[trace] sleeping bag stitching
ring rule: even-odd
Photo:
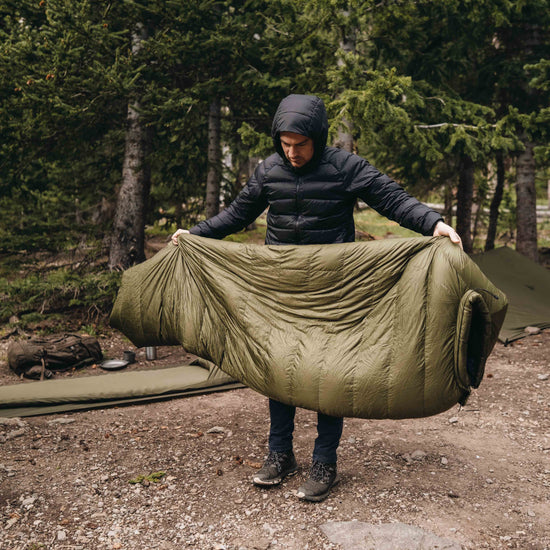
[[[352,412],[356,410],[358,398],[357,375],[358,365],[356,364],[352,366],[350,378],[351,392],[351,404]],[[349,263],[345,261],[345,257],[342,253],[341,258],[340,276],[341,292],[340,308],[343,309],[341,304],[344,296],[344,286],[343,282],[348,279],[350,270]],[[352,330],[362,324],[359,320],[356,320],[355,325],[353,325]]]
[[[390,385],[392,373],[392,366],[395,362],[394,352],[399,344],[397,341],[397,332],[396,328],[397,322],[397,318],[401,313],[401,299],[402,293],[397,292],[395,295],[396,297],[397,307],[395,307],[393,314],[391,328],[390,328],[392,335],[392,344],[388,361],[386,365],[384,365],[385,377],[385,386],[384,384],[386,407],[384,413],[385,417],[388,415],[390,408],[390,401],[391,397],[390,392]],[[388,292],[389,293],[396,288],[401,278],[400,276],[399,278]]]
[[[139,321],[141,333],[145,338],[145,331],[144,322],[146,318],[144,314],[143,313],[143,305],[141,297],[143,297],[143,286],[146,280],[144,277],[139,283],[139,295],[140,299],[138,299],[139,319]]]
[[[422,358],[423,362],[421,374],[423,378],[422,385],[422,406],[423,414],[426,414],[427,404],[426,398],[427,390],[426,386],[427,384],[427,361],[426,350],[427,326],[429,318],[429,303],[430,305],[429,295],[434,266],[434,247],[429,247],[430,257],[430,262],[427,271],[426,279],[424,287],[423,304],[423,312],[424,310],[421,345],[422,343],[422,353],[418,355]]]

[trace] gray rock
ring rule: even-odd
[[[427,453],[421,450],[415,450],[411,455],[411,459],[418,461],[422,461],[427,455]]]
[[[207,434],[222,434],[226,431],[224,427],[218,426],[214,426],[206,431]]]
[[[26,427],[28,424],[17,417],[12,418],[8,418],[0,417],[0,426],[15,426],[21,428]]]
[[[10,440],[25,435],[26,431],[24,428],[18,430],[14,430],[5,435],[6,440]]]
[[[29,508],[30,507],[34,504],[38,497],[36,496],[38,495],[33,495],[31,496],[26,498],[22,500],[22,506]]]
[[[461,550],[461,545],[456,541],[440,537],[430,532],[414,526],[398,523],[377,525],[355,521],[346,522],[329,522],[321,525],[321,529],[332,543],[341,545],[342,550]]]
[[[57,418],[59,419],[50,420],[47,422],[49,425],[60,424],[70,424],[75,422],[75,419],[71,418]]]

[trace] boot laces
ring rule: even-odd
[[[318,461],[314,461],[311,468],[310,476],[312,480],[322,483],[329,483],[334,475],[335,475],[336,467],[334,464],[328,464]]]
[[[280,473],[283,468],[284,462],[288,459],[289,453],[273,451],[269,453],[266,459],[266,465],[274,465]]]

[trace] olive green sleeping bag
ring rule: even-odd
[[[328,245],[285,246],[248,245],[209,239],[183,234],[177,246],[170,244],[149,260],[126,271],[111,317],[111,325],[121,330],[136,346],[181,345],[189,352],[216,363],[224,372],[255,390],[278,401],[336,416],[371,418],[411,418],[437,414],[468,398],[470,388],[479,386],[487,357],[496,341],[507,307],[505,295],[492,285],[471,259],[447,238],[427,237]]]

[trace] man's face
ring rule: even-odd
[[[307,164],[312,158],[314,154],[314,143],[311,138],[291,132],[280,132],[280,140],[283,151],[286,157],[294,168],[300,168]]]

